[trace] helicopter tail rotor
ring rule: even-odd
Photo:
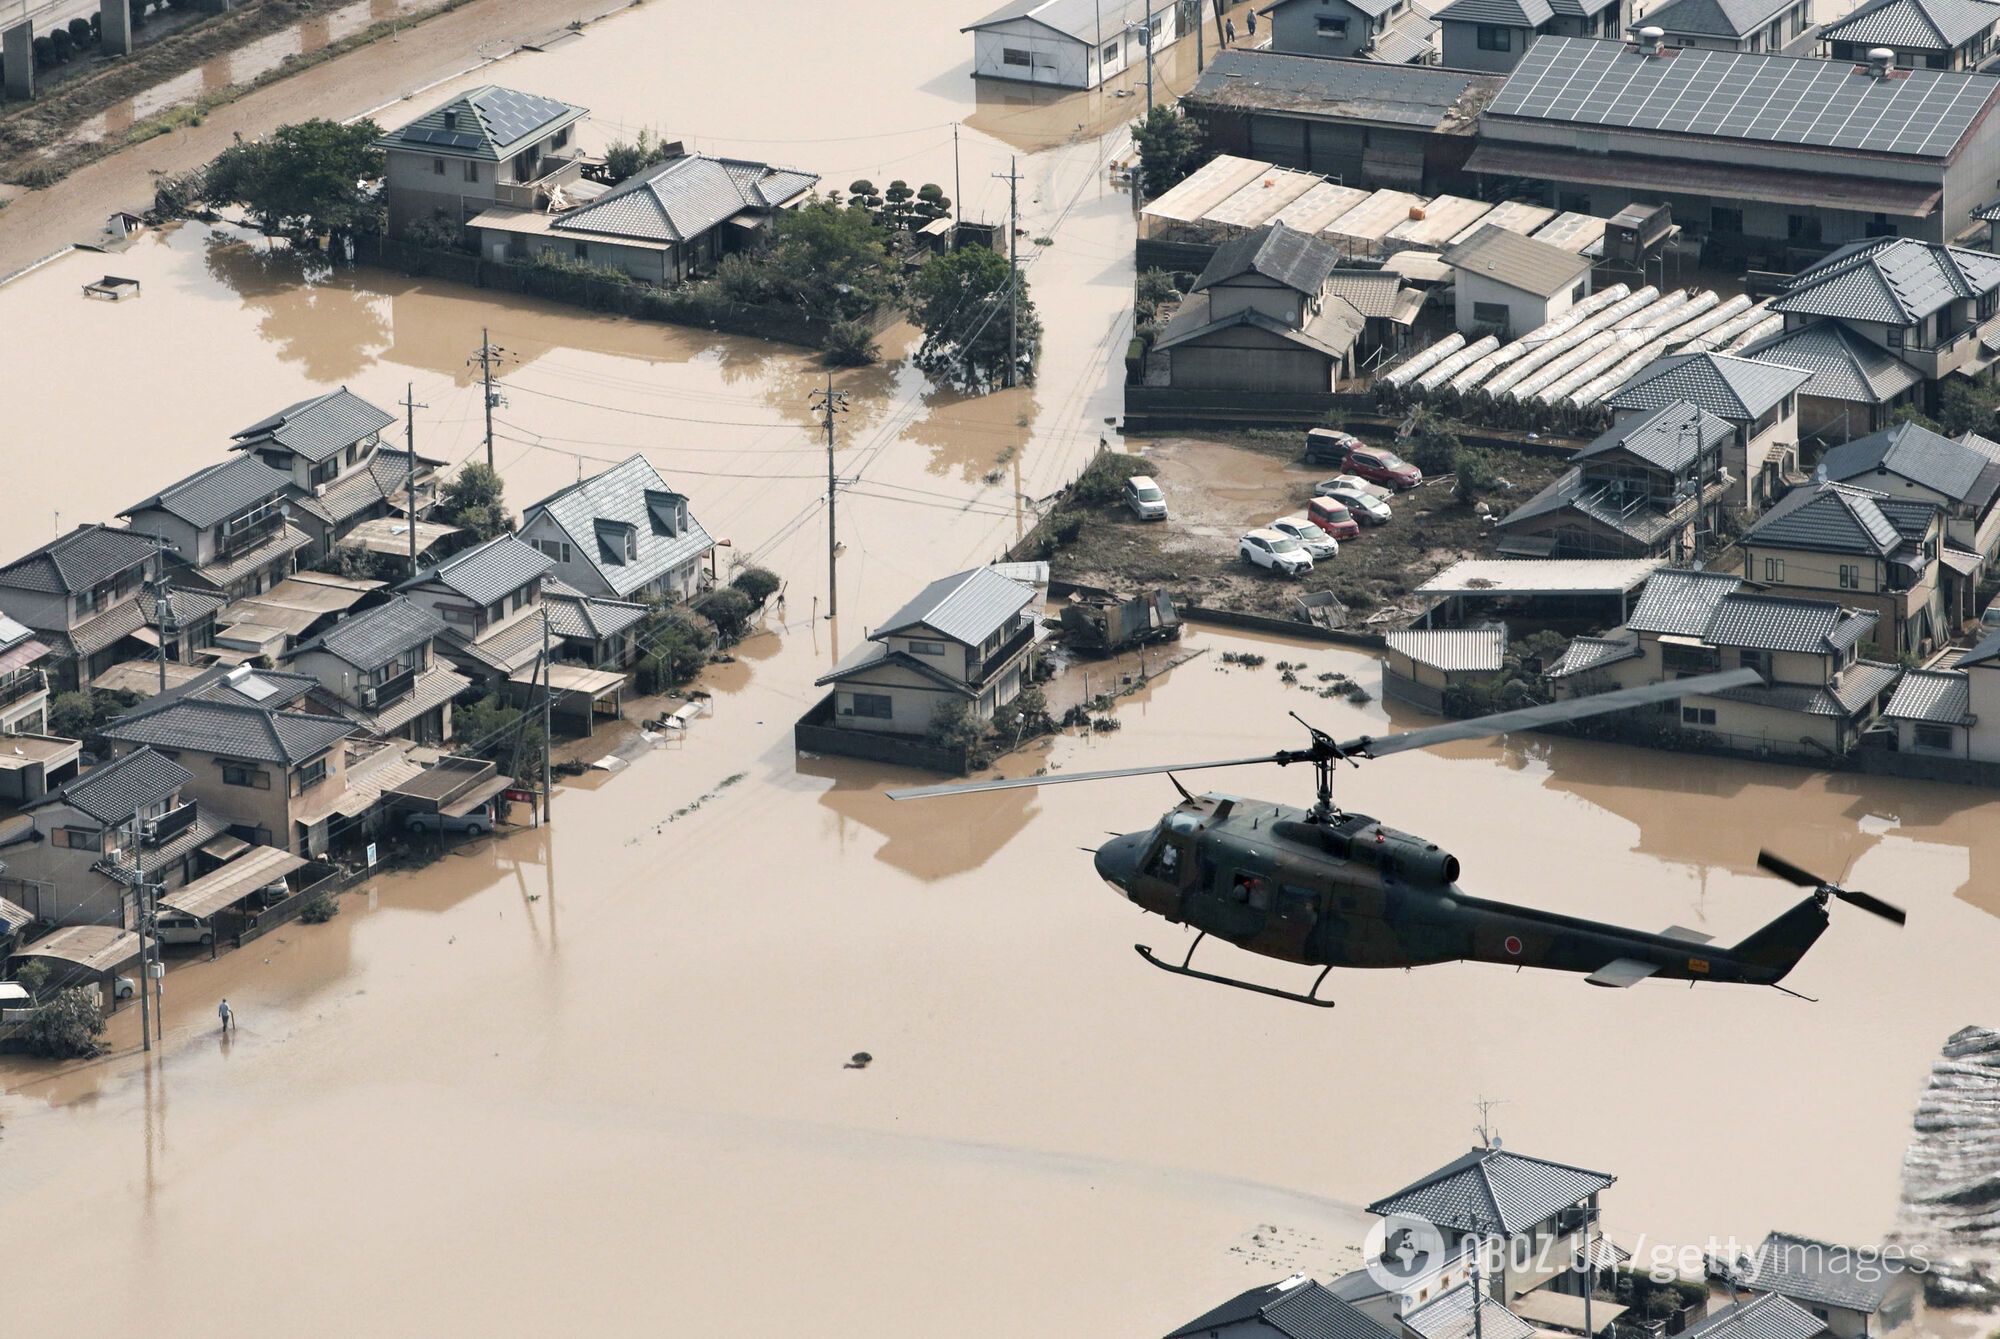
[[[1768,851],[1760,851],[1757,862],[1762,869],[1796,885],[1814,889],[1823,903],[1828,897],[1835,898],[1900,926],[1906,924],[1907,916],[1903,910],[1866,892],[1846,889]]]

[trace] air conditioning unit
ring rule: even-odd
[[[378,700],[378,689],[370,687],[361,689],[359,696],[360,705],[365,708],[373,709],[376,705]]]

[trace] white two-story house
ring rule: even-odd
[[[469,219],[496,205],[538,210],[580,180],[584,158],[574,138],[588,110],[552,99],[488,84],[472,90],[383,135],[376,143],[385,153],[389,233],[401,238],[414,223],[434,220],[460,231]]]
[[[685,599],[694,594],[715,543],[690,510],[688,497],[671,487],[643,455],[634,455],[617,465],[565,488],[524,509],[519,537],[553,562],[552,574],[571,589],[588,596],[638,602]]]

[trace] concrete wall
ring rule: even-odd
[[[1508,49],[1504,51],[1482,49],[1477,38],[1482,25],[1455,21],[1443,21],[1441,25],[1440,39],[1443,65],[1448,68],[1506,73],[1512,70],[1520,61],[1537,34],[1535,30],[1522,28],[1503,29],[1507,36]]]
[[[1497,304],[1507,308],[1507,322],[1503,338],[1517,337],[1560,315],[1574,305],[1574,288],[1569,288],[1548,299],[1497,282],[1479,274],[1459,270],[1454,281],[1456,329],[1469,335],[1476,330],[1489,329],[1474,318],[1476,304]],[[1586,273],[1577,280],[1587,296],[1591,279]]]

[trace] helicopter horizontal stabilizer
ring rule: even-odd
[[[1585,978],[1590,985],[1611,988],[1628,988],[1656,973],[1660,969],[1656,964],[1629,958],[1619,958]]]
[[[1661,937],[1697,945],[1712,942],[1713,936],[1684,926],[1672,925],[1661,932]]]

